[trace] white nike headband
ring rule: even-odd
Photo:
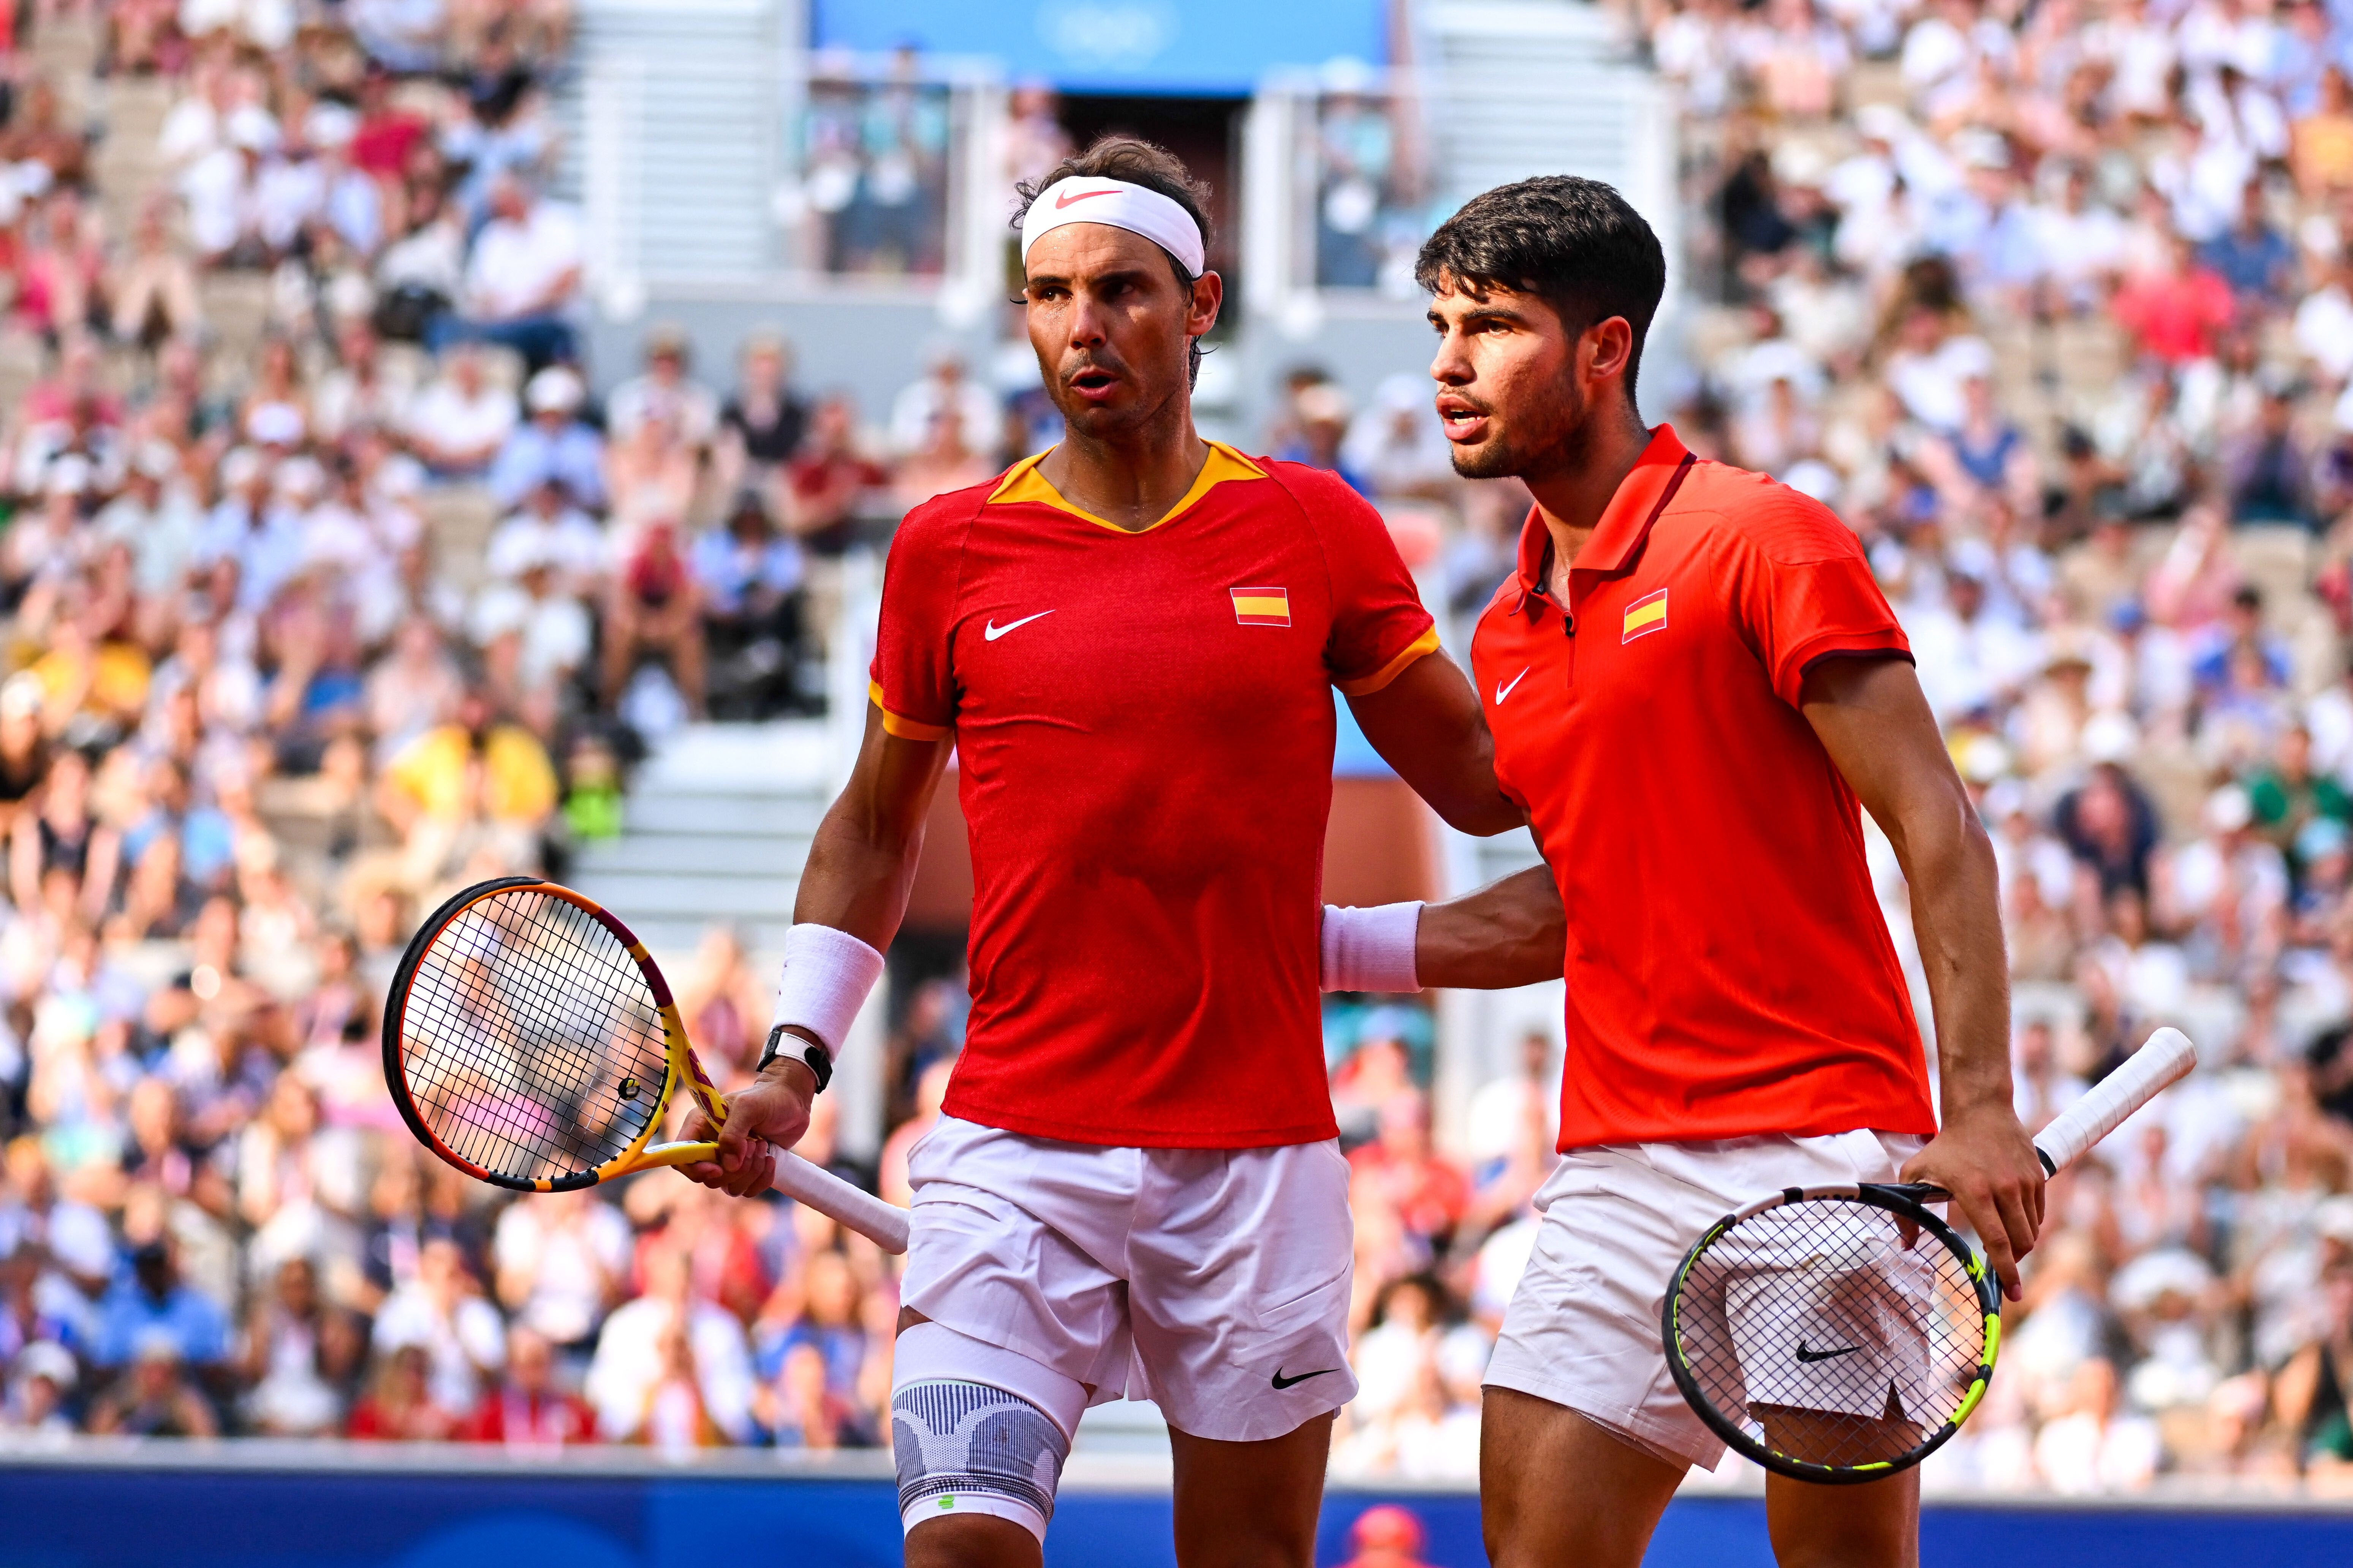
[[[1205,247],[1200,229],[1184,207],[1166,195],[1134,184],[1101,178],[1076,177],[1059,182],[1039,193],[1024,215],[1021,230],[1021,254],[1024,263],[1037,238],[1057,227],[1074,223],[1096,223],[1122,228],[1148,238],[1169,253],[1190,276],[1198,277],[1205,271]]]

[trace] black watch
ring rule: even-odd
[[[755,1070],[762,1071],[781,1055],[796,1055],[807,1066],[815,1079],[817,1091],[821,1092],[828,1086],[833,1071],[832,1058],[826,1046],[789,1033],[784,1025],[774,1026],[769,1033]],[[788,1039],[793,1043],[789,1048],[786,1044]]]

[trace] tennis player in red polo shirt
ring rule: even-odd
[[[742,1196],[768,1187],[767,1141],[793,1143],[902,914],[931,799],[953,748],[975,871],[969,1026],[939,1123],[911,1152],[912,1231],[893,1361],[892,1436],[908,1562],[916,1568],[1037,1568],[1063,1460],[1084,1408],[1125,1394],[1155,1400],[1172,1426],[1177,1560],[1309,1568],[1333,1413],[1355,1392],[1346,1353],[1354,1237],[1323,1057],[1318,990],[1495,984],[1511,977],[1513,942],[1493,940],[1513,900],[1376,911],[1317,910],[1338,689],[1372,742],[1448,821],[1474,833],[1517,827],[1525,814],[1500,792],[1479,702],[1438,641],[1378,513],[1329,474],[1203,441],[1190,420],[1189,378],[1221,293],[1205,261],[1204,194],[1164,150],[1113,137],[1022,190],[1028,331],[1068,439],[990,481],[916,507],[894,537],[885,576],[864,744],[850,781],[818,831],[799,887],[776,1021],[756,1081],[733,1098],[717,1161],[686,1173]],[[1557,973],[1558,927],[1535,963]],[[1557,910],[1546,878],[1527,876],[1543,909]]]
[[[1418,268],[1440,341],[1431,374],[1459,474],[1523,479],[1535,497],[1513,572],[1479,621],[1472,657],[1505,794],[1525,805],[1566,911],[1567,1048],[1557,1171],[1536,1197],[1544,1221],[1486,1375],[1482,1481],[1490,1553],[1499,1566],[1634,1564],[1687,1466],[1714,1467],[1724,1451],[1672,1384],[1661,1343],[1661,1299],[1680,1257],[1708,1224],[1745,1201],[1790,1184],[1928,1180],[1950,1189],[2010,1294],[2041,1221],[2042,1172],[2011,1106],[2006,973],[1993,855],[1920,692],[1905,639],[1852,532],[1826,508],[1767,478],[1695,458],[1669,427],[1645,428],[1633,398],[1641,347],[1664,286],[1662,247],[1642,218],[1607,184],[1550,176],[1491,190],[1464,205],[1424,246]],[[1916,1561],[1916,1471],[1862,1487],[1826,1488],[1770,1477],[1767,1521],[1782,1563],[1898,1564]],[[1886,831],[1906,874],[1941,1046],[1941,1130],[1905,984],[1866,868],[1862,809]]]

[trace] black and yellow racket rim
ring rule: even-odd
[[[1692,1409],[1727,1446],[1773,1473],[1817,1484],[1851,1485],[1883,1480],[1916,1466],[1951,1439],[1981,1402],[1993,1374],[2001,1332],[2000,1289],[1969,1243],[1926,1205],[1946,1194],[1920,1184],[1866,1184],[1785,1190],[1720,1218],[1689,1248],[1670,1283],[1662,1309],[1662,1336],[1671,1374]],[[1743,1367],[1725,1299],[1736,1279],[1757,1293],[1784,1289],[1793,1298],[1805,1292],[1807,1278],[1838,1278],[1841,1261],[1831,1251],[1842,1233],[1860,1234],[1873,1226],[1896,1234],[1910,1226],[1914,1239],[1901,1245],[1931,1280],[1926,1301],[1913,1304],[1929,1375],[1894,1390],[1882,1416],[1866,1417],[1746,1397],[1775,1376],[1774,1360],[1790,1348],[1784,1342],[1752,1343],[1747,1353],[1762,1366]],[[1801,1442],[1778,1446],[1760,1405],[1771,1406],[1818,1450],[1791,1453]],[[1844,1350],[1810,1347],[1799,1314],[1790,1308],[1799,1360],[1820,1363]],[[1843,1429],[1871,1435],[1869,1458],[1828,1450],[1863,1443],[1829,1435]],[[1758,1337],[1785,1342],[1790,1335],[1778,1328]],[[1908,1441],[1886,1440],[1905,1426],[1912,1430]],[[1752,1299],[1746,1312],[1773,1312]]]
[[[661,1129],[681,1083],[715,1109],[718,1094],[694,1063],[670,989],[641,942],[620,921],[586,896],[543,879],[508,876],[467,887],[433,911],[412,937],[390,985],[382,1034],[385,1078],[396,1109],[413,1133],[434,1153],[470,1175],[514,1191],[558,1192],[582,1189],[640,1167],[638,1158]]]

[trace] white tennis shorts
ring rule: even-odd
[[[1567,1153],[1534,1201],[1543,1216],[1529,1262],[1510,1303],[1483,1384],[1534,1395],[1574,1410],[1634,1447],[1671,1464],[1715,1468],[1725,1447],[1689,1407],[1668,1372],[1660,1321],[1666,1289],[1686,1252],[1715,1220],[1779,1188],[1892,1181],[1925,1142],[1916,1136],[1860,1131],[1813,1137],[1765,1136],[1713,1142],[1593,1146]],[[1791,1390],[1788,1403],[1809,1404]]]
[[[912,1228],[902,1303],[959,1334],[1027,1356],[1090,1387],[1089,1404],[1148,1396],[1178,1431],[1219,1441],[1255,1441],[1282,1436],[1354,1397],[1345,1332],[1354,1265],[1346,1163],[1335,1142],[1232,1151],[1102,1147],[1046,1141],[945,1117],[911,1152]]]

